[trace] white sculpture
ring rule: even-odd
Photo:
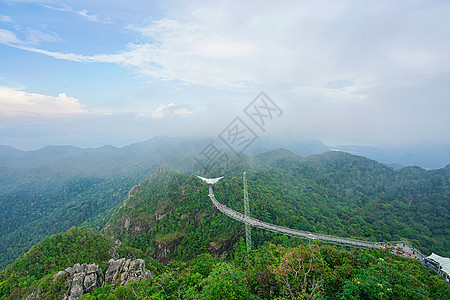
[[[223,176],[218,178],[210,179],[202,177],[197,175],[197,177],[204,181],[209,185],[212,185],[219,181],[219,180],[223,178]]]

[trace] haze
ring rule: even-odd
[[[81,147],[97,147],[107,144],[121,146],[160,135],[182,136],[191,135],[216,136],[237,116],[250,123],[242,110],[263,90],[284,113],[269,124],[266,131],[254,127],[258,137],[281,137],[287,139],[318,139],[329,145],[351,144],[384,147],[407,147],[411,145],[450,145],[450,5],[448,1],[155,1],[136,0],[61,1],[4,0],[0,2],[0,144],[27,150],[40,148],[48,145],[69,144]]]

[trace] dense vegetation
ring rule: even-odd
[[[293,248],[269,244],[249,253],[238,251],[226,261],[207,254],[200,255],[188,263],[173,262],[152,280],[135,283],[125,287],[113,289],[109,286],[96,290],[90,294],[83,296],[83,299],[312,299],[448,299],[450,295],[450,287],[438,276],[416,262],[376,251],[348,250],[331,246],[322,246],[312,243]]]
[[[201,184],[197,178],[191,176],[164,170],[141,187],[139,191],[132,197],[126,200],[104,228],[106,234],[111,235],[125,243],[141,250],[164,262],[168,262],[170,258],[189,259],[201,253],[208,251],[219,253],[233,248],[233,241],[237,240],[242,230],[242,226],[236,222],[232,222],[225,216],[219,213],[205,197],[207,192],[205,186]]]
[[[449,255],[448,215],[450,203],[448,195],[448,184],[450,176],[450,167],[432,172],[417,168],[407,168],[397,171],[368,159],[343,153],[331,153],[305,159],[283,151],[275,152],[244,159],[224,172],[225,178],[214,186],[216,198],[222,203],[238,211],[243,211],[241,171],[247,170],[250,199],[251,215],[264,221],[297,229],[375,241],[407,240],[425,254],[429,254],[433,251],[442,255]],[[228,251],[242,234],[242,225],[217,212],[208,199],[206,186],[197,178],[166,170],[142,186],[113,216],[105,228],[106,232],[155,257],[165,259],[160,252],[168,253],[167,258],[188,259],[205,250],[219,254]],[[286,238],[256,228],[253,232],[253,241],[258,246],[267,241],[278,243]],[[289,240],[292,246],[297,242]]]
[[[396,171],[383,165],[361,157],[332,152],[303,159],[290,153],[278,151],[253,157],[241,157],[238,163],[231,163],[227,172],[214,170],[206,174],[240,178],[242,171],[255,170],[253,191],[264,189],[273,194],[271,198],[263,193],[254,194],[252,214],[276,222],[276,218],[296,228],[378,240],[391,240],[407,238],[424,252],[434,251],[448,256],[449,237],[448,232],[449,167],[429,172],[416,167],[409,167]],[[181,171],[191,173],[199,169],[194,159],[208,140],[176,139],[161,137],[119,149],[109,146],[96,149],[81,149],[73,147],[49,147],[36,151],[26,152],[0,147],[0,270],[24,253],[33,245],[47,236],[64,231],[73,226],[87,225],[98,230],[103,227],[130,188],[162,166]],[[282,187],[276,179],[281,177],[291,183]],[[298,203],[301,198],[308,201],[313,207]],[[286,199],[281,206],[272,203],[281,199]],[[268,180],[258,180],[258,176],[266,176]],[[291,212],[303,212],[292,217]],[[222,195],[225,202],[230,195]],[[279,212],[272,212],[273,207]],[[260,213],[261,205],[265,206]]]
[[[106,146],[96,149],[81,149],[69,146],[47,147],[37,151],[21,151],[0,145],[0,269],[4,268],[32,246],[46,237],[64,231],[73,226],[87,225],[98,230],[102,228],[113,212],[126,196],[131,187],[149,176],[161,166],[167,166],[183,171],[191,171],[193,162],[185,159],[186,155],[199,152],[193,150],[192,144],[200,141],[165,138],[155,138],[148,141],[121,148]]]
[[[328,299],[342,298],[389,299],[444,299],[449,297],[449,287],[442,279],[413,261],[374,251],[351,250],[313,243],[256,229],[252,230],[254,251],[245,254],[243,240],[243,225],[218,212],[207,196],[207,186],[194,176],[162,169],[133,189],[131,194],[107,221],[118,203],[124,199],[132,185],[152,168],[147,165],[147,171],[132,172],[127,175],[103,177],[75,177],[50,175],[47,171],[41,176],[0,176],[1,192],[0,245],[2,264],[9,262],[19,253],[46,236],[83,223],[98,230],[106,222],[102,234],[86,228],[72,228],[64,234],[58,234],[39,243],[0,273],[0,297],[23,298],[37,289],[50,298],[65,293],[64,279],[53,281],[53,274],[77,263],[96,263],[105,268],[114,239],[122,240],[121,256],[145,258],[149,268],[154,271],[154,279],[114,289],[108,286],[93,291],[86,299],[166,298],[205,299],[260,299],[313,297]],[[209,177],[226,176],[214,186],[216,198],[222,203],[238,211],[243,211],[242,171],[247,171],[251,215],[264,221],[292,228],[374,241],[407,240],[425,254],[435,253],[450,257],[448,231],[450,167],[429,171],[414,166],[396,170],[371,160],[340,152],[333,152],[302,158],[282,149],[254,156],[243,156],[222,168],[215,166],[202,175]],[[192,169],[192,163],[183,164],[178,159],[178,168]],[[151,258],[169,265],[161,269]]]
[[[116,206],[122,201],[137,179],[130,178],[82,178],[42,179],[32,178],[20,179],[8,178],[10,185],[4,177],[0,189],[0,268],[4,267],[35,244],[41,241],[47,236],[64,231],[73,226],[88,225],[99,230],[104,225]]]
[[[296,219],[288,226],[298,226],[302,229],[345,236],[364,238],[374,241],[389,241],[406,239],[427,255],[432,251],[449,256],[450,237],[448,231],[450,204],[450,165],[443,169],[427,171],[417,167],[407,167],[397,171],[369,159],[340,152],[329,152],[322,155],[311,156],[301,162],[297,156],[278,151],[257,156],[257,160],[264,162],[270,160],[269,166],[276,169],[256,173],[253,177],[255,184],[254,189],[265,189],[272,194],[272,201],[262,201],[261,205],[265,203],[274,203],[273,207],[267,208],[268,212],[280,215],[280,221],[289,220],[290,213],[285,205],[275,205],[274,201],[281,199],[292,208]],[[283,184],[273,183],[274,179]],[[256,195],[255,199],[260,199],[260,195]]]
[[[42,290],[42,297],[59,295],[63,295],[67,289],[63,279],[56,282],[53,281],[53,275],[58,272],[77,263],[94,263],[99,265],[102,269],[106,270],[108,261],[111,257],[109,250],[114,246],[114,240],[93,230],[86,227],[78,228],[74,227],[65,232],[46,238],[40,243],[34,246],[26,253],[0,273],[0,298],[7,298],[16,299],[25,297],[35,290]],[[141,251],[125,246],[121,246],[116,250],[123,257],[135,258],[144,256]]]
[[[114,288],[109,285],[96,289],[89,294],[85,294],[81,299],[306,299],[310,298],[319,299],[448,299],[450,295],[450,286],[444,282],[442,278],[413,260],[397,257],[384,252],[349,249],[305,241],[297,247],[278,246],[270,243],[250,252],[245,251],[245,243],[239,242],[236,250],[226,257],[219,258],[206,252],[188,261],[173,261],[165,267],[154,263],[151,259],[147,259],[147,269],[151,270],[154,278]],[[104,267],[108,257],[107,251],[112,245],[112,239],[85,228],[72,228],[67,233],[54,236],[35,246],[25,255],[0,274],[0,298],[23,299],[33,291],[40,295],[40,299],[60,299],[67,290],[66,277],[60,277],[53,281],[53,275],[68,265],[72,265],[76,262],[93,262]],[[128,248],[121,251],[121,255],[133,257],[146,255],[137,250]]]

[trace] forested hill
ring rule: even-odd
[[[0,298],[24,299],[32,292],[43,297],[60,297],[68,291],[69,281],[52,280],[57,273],[77,263],[99,264],[104,271],[115,240],[121,240],[120,256],[145,259],[154,277],[125,286],[115,287],[109,285],[92,290],[86,299],[146,299],[151,298],[214,299],[264,299],[313,297],[327,299],[447,299],[450,295],[450,288],[441,277],[412,260],[393,256],[385,252],[348,249],[341,247],[324,245],[318,241],[310,242],[257,229],[252,230],[254,252],[246,253],[243,237],[244,225],[221,214],[211,203],[206,185],[193,175],[166,169],[160,169],[132,189],[100,233],[86,228],[73,229],[45,240],[0,273]],[[225,170],[215,169],[203,175],[207,177],[224,176],[214,187],[215,195],[220,202],[238,211],[243,211],[243,193],[242,172],[247,171],[251,216],[272,223],[292,228],[375,241],[407,240],[427,255],[432,251],[448,257],[449,238],[446,234],[448,220],[450,167],[430,172],[419,168],[407,168],[397,171],[369,159],[340,152],[329,152],[304,158],[282,149],[253,156],[241,156],[238,161],[230,162]],[[158,264],[154,259],[167,265]]]
[[[161,136],[120,148],[105,146],[99,148],[83,149],[71,146],[50,146],[34,151],[22,151],[6,146],[0,146],[0,270],[45,237],[64,231],[73,226],[87,225],[100,230],[116,208],[126,196],[129,190],[161,167],[194,174],[200,168],[195,159],[206,145],[211,142],[210,138],[196,137],[171,137]],[[320,153],[328,149],[318,141],[305,141],[294,146],[302,148],[302,153]],[[266,143],[258,142],[253,145],[252,151],[256,152],[271,146]]]
[[[0,270],[24,253],[32,246],[47,236],[64,231],[73,226],[87,225],[100,230],[113,212],[126,196],[131,188],[150,175],[162,166],[188,172],[192,172],[195,161],[187,157],[198,153],[199,149],[208,140],[202,139],[189,139],[162,137],[158,137],[122,148],[107,146],[95,149],[81,149],[70,146],[51,146],[35,151],[21,151],[0,145]]]
[[[441,300],[450,298],[450,286],[437,274],[421,265],[418,261],[394,256],[384,251],[368,251],[306,242],[294,247],[269,243],[250,252],[243,250],[242,243],[228,255],[211,255],[206,249],[192,259],[174,260],[165,266],[156,262],[141,251],[125,245],[120,245],[111,238],[87,228],[71,228],[65,233],[53,236],[34,246],[24,255],[0,273],[0,299],[78,299],[80,294],[84,294],[81,299],[119,299],[123,300],[146,299],[254,299],[377,299],[430,299]],[[110,259],[113,253],[123,258],[118,260]],[[141,264],[137,271],[131,259]],[[286,244],[287,240],[278,243]]]
[[[64,231],[73,226],[87,225],[100,230],[131,188],[160,168],[172,169],[192,174],[199,169],[194,159],[210,139],[189,139],[161,137],[122,148],[107,146],[97,149],[81,149],[73,147],[51,147],[25,153],[8,147],[0,147],[0,270],[45,237]],[[350,236],[389,240],[405,237],[425,248],[442,253],[448,253],[448,241],[445,232],[448,221],[448,167],[439,170],[427,171],[419,168],[409,167],[397,171],[369,159],[340,152],[329,152],[319,155],[301,157],[284,150],[279,150],[251,156],[241,155],[236,162],[231,162],[227,171],[231,177],[239,178],[243,171],[255,171],[250,180],[259,180],[258,176],[268,177],[260,186],[280,190],[280,182],[275,183],[278,178],[285,178],[291,185],[277,195],[279,202],[287,193],[292,200],[309,196],[316,206],[304,208],[310,214],[302,214],[303,221],[295,225],[327,232],[342,233]],[[295,201],[286,201],[283,209],[294,212],[302,207]],[[216,169],[205,175],[222,176],[224,171]],[[287,222],[297,222],[298,215],[281,218]],[[273,214],[270,203],[261,203],[266,209],[268,215]],[[299,189],[301,181],[308,185]],[[312,190],[314,194],[304,194]]]
[[[442,169],[427,171],[418,167],[406,167],[396,171],[384,165],[363,157],[341,152],[328,152],[321,155],[311,155],[301,162],[298,157],[286,155],[285,151],[277,151],[256,156],[261,161],[265,160],[268,155],[273,162],[269,165],[279,169],[281,173],[291,174],[283,179],[290,181],[294,190],[295,183],[303,181],[307,184],[297,188],[300,194],[311,186],[316,186],[324,192],[317,193],[315,202],[319,204],[330,203],[321,210],[319,218],[323,220],[321,232],[325,232],[328,225],[333,220],[325,218],[328,212],[338,217],[348,233],[357,236],[364,236],[373,240],[397,240],[405,238],[411,241],[426,253],[433,251],[442,253],[449,256],[450,252],[450,241],[448,233],[450,202],[450,164]],[[336,233],[343,232],[340,228]],[[278,155],[280,159],[273,159]]]
[[[0,169],[4,176],[23,177],[35,176],[48,178],[63,177],[116,177],[139,173],[148,173],[149,168],[153,171],[162,166],[171,167],[177,166],[183,158],[197,154],[209,140],[205,138],[185,138],[155,137],[146,141],[119,148],[111,146],[83,149],[71,146],[50,146],[34,151],[22,151],[0,145]]]
[[[284,150],[277,151],[244,158],[223,172],[224,178],[215,185],[216,198],[224,204],[239,211],[243,211],[242,172],[247,170],[250,199],[251,216],[267,222],[292,228],[374,241],[407,240],[427,255],[433,252],[449,256],[448,216],[449,208],[449,168],[429,172],[419,168],[407,168],[397,171],[369,159],[339,152],[330,152],[320,155],[303,158]],[[124,202],[105,227],[104,232],[123,240],[162,261],[168,261],[171,257],[186,258],[208,249],[219,254],[229,251],[242,234],[242,225],[217,212],[208,199],[206,187],[195,177],[166,170],[154,175],[152,179],[141,184],[132,196]],[[285,238],[256,229],[252,232],[255,245],[261,245],[268,240],[274,242]],[[204,176],[218,176],[218,169]]]

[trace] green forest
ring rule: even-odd
[[[45,237],[65,231],[71,227],[85,225],[99,230],[103,227],[117,207],[124,199],[132,187],[148,177],[160,167],[165,167],[182,171],[193,172],[194,160],[186,157],[198,152],[193,145],[197,145],[203,140],[181,139],[174,139],[167,137],[156,137],[150,140],[120,148],[109,146],[93,149],[82,149],[70,146],[51,146],[35,151],[20,151],[12,148],[1,151],[6,147],[0,147],[0,269],[11,263],[35,244],[42,241]]]
[[[131,283],[125,286],[114,287],[106,285],[82,296],[82,299],[448,299],[450,295],[450,287],[440,276],[423,266],[417,261],[398,257],[382,251],[368,251],[321,244],[317,242],[302,241],[298,246],[293,247],[267,243],[255,250],[249,252],[245,251],[245,244],[242,240],[236,243],[235,249],[226,256],[215,256],[206,251],[188,260],[173,260],[167,265],[160,264],[141,251],[127,246],[121,246],[118,251],[122,257],[145,258],[147,268],[152,274],[152,279]],[[54,275],[59,271],[80,261],[99,264],[102,268],[106,268],[109,257],[108,250],[113,246],[113,239],[85,227],[70,229],[65,233],[48,238],[30,249],[27,253],[0,273],[0,299],[25,299],[32,291],[42,299],[62,299],[69,285],[63,276],[54,281]]]
[[[96,263],[105,270],[109,256],[108,252],[116,239],[122,242],[119,252],[121,257],[142,258],[153,273],[153,278],[117,288],[106,286],[83,296],[87,299],[334,299],[450,299],[449,285],[439,276],[416,261],[398,257],[386,252],[351,249],[284,236],[258,229],[252,229],[253,251],[245,252],[244,225],[220,213],[209,200],[207,186],[195,176],[167,169],[160,169],[133,189],[128,198],[128,191],[137,177],[98,179],[81,178],[64,181],[50,189],[40,181],[35,188],[29,187],[29,192],[40,190],[49,197],[36,198],[36,209],[30,210],[29,220],[35,218],[41,237],[64,231],[74,225],[86,225],[44,239],[0,273],[0,297],[11,299],[24,298],[32,292],[38,291],[43,299],[58,299],[68,290],[64,280],[53,281],[54,274],[76,263]],[[432,252],[449,257],[449,195],[450,167],[429,171],[416,167],[407,167],[396,171],[369,159],[340,152],[329,152],[304,158],[282,149],[253,156],[243,156],[224,167],[216,166],[201,175],[208,177],[225,176],[213,188],[218,201],[238,211],[243,211],[243,191],[242,172],[247,171],[251,216],[267,222],[296,229],[378,242],[406,240],[427,256]],[[64,210],[67,222],[56,225],[55,231],[45,231],[43,224],[58,223],[49,218],[39,221],[40,209],[57,217]],[[27,243],[9,253],[20,251],[36,241],[24,239]],[[33,221],[29,223],[29,232],[33,232]],[[21,208],[19,202],[10,213]],[[58,199],[51,207],[52,199]],[[5,255],[4,262],[11,258]]]
[[[0,268],[4,268],[9,263],[25,252],[32,246],[48,236],[65,231],[71,227],[85,225],[100,230],[107,221],[117,205],[123,200],[135,182],[137,178],[51,178],[47,179],[37,178],[13,179],[9,178],[10,185],[4,176],[0,190],[0,204],[2,208],[0,212]]]
[[[434,252],[449,257],[448,213],[450,204],[448,190],[450,167],[434,171],[427,171],[412,167],[397,171],[371,160],[343,153],[329,153],[304,159],[281,150],[245,159],[223,172],[225,178],[217,183],[214,188],[218,201],[238,211],[243,211],[243,194],[242,171],[247,170],[251,216],[270,223],[296,229],[367,240],[376,242],[406,240],[426,255]],[[174,254],[188,257],[189,253],[210,248],[225,248],[242,234],[242,225],[218,213],[209,200],[206,186],[196,177],[166,170],[145,186],[117,210],[105,228],[105,232],[128,242],[133,246],[151,254],[155,247],[153,241],[176,244],[181,249]],[[274,234],[257,229],[253,233],[255,245],[260,245],[269,240],[282,238]]]
[[[296,247],[287,247],[270,244],[250,252],[236,251],[232,256],[225,260],[206,254],[199,255],[188,263],[173,262],[151,280],[113,289],[108,286],[96,290],[92,293],[86,295],[81,299],[237,299],[442,299],[447,299],[450,295],[450,288],[443,280],[415,262],[408,261],[384,253],[342,249],[312,243]]]

